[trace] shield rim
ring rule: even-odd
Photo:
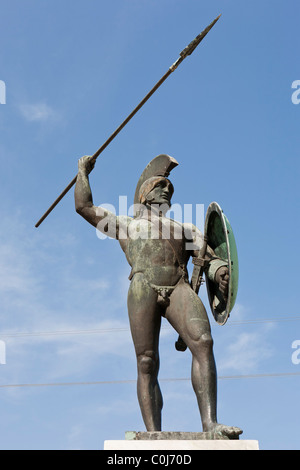
[[[204,232],[207,237],[208,235],[207,231],[210,217],[213,212],[217,213],[220,219],[222,224],[223,232],[225,236],[227,255],[227,259],[229,274],[228,297],[225,310],[220,314],[214,311],[213,303],[212,294],[209,287],[209,282],[212,282],[207,279],[206,285],[209,302],[212,313],[215,320],[219,325],[224,325],[227,321],[229,317],[233,307],[235,303],[236,296],[237,295],[233,296],[233,289],[232,282],[229,281],[232,279],[232,260],[230,250],[230,246],[228,234],[229,233],[227,224],[226,223],[226,219],[228,220],[220,206],[217,202],[211,202],[207,210],[205,221],[205,227]],[[208,239],[208,245],[209,243],[209,237]],[[229,220],[228,223],[230,225]]]

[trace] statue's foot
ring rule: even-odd
[[[229,439],[238,439],[240,434],[244,433],[243,432],[240,428],[216,423],[210,428],[210,432],[214,433]]]

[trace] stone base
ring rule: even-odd
[[[220,435],[219,433],[209,432],[177,432],[169,431],[157,432],[159,431],[151,432],[140,432],[130,431],[125,433],[125,439],[128,440],[229,440],[229,438],[225,436]]]
[[[179,451],[184,450],[259,450],[259,445],[257,440],[232,440],[221,438],[210,433],[197,433],[175,432],[127,432],[125,436],[125,440],[107,440],[104,444],[104,450],[140,451],[145,450],[151,451],[156,450],[162,451],[167,450]]]

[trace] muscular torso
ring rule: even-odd
[[[138,273],[143,273],[149,282],[161,286],[171,286],[175,285],[183,275],[183,268],[185,268],[190,255],[186,248],[186,239],[184,234],[182,225],[163,216],[161,217],[152,217],[151,222],[144,218],[132,219],[128,226],[128,238],[125,243],[120,240],[120,243],[132,268],[132,274]]]

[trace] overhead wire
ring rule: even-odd
[[[126,380],[118,380],[96,381],[72,382],[64,382],[42,383],[13,384],[4,384],[0,385],[0,389],[9,388],[19,388],[42,387],[52,387],[75,386],[98,385],[105,385],[128,384],[135,384],[137,380],[124,379]],[[289,372],[287,373],[271,373],[253,374],[237,375],[219,376],[217,380],[247,379],[264,378],[294,377],[300,376],[300,372]],[[160,381],[163,382],[181,382],[190,381],[190,378],[161,378]]]
[[[129,327],[113,327],[109,328],[101,328],[70,330],[62,330],[29,332],[11,333],[1,333],[0,336],[2,338],[9,338],[43,336],[77,335],[84,334],[98,334],[129,331]],[[300,320],[300,316],[292,316],[288,317],[281,317],[266,319],[235,320],[229,321],[227,325],[230,326],[230,325],[234,326],[255,324],[264,323],[272,323],[283,322],[298,321]],[[171,326],[162,326],[162,329],[171,329]]]
[[[129,331],[129,327],[116,327],[112,328],[98,328],[86,330],[62,330],[39,332],[7,333],[1,334],[1,338],[10,338],[44,336],[76,335],[85,334],[98,334],[120,332]],[[0,384],[0,389],[9,388],[49,387],[75,386],[90,385],[126,384],[136,383],[136,380],[130,380],[125,380],[90,381],[82,382],[65,382],[43,383],[13,384]],[[237,375],[219,376],[217,380],[247,379],[252,378],[291,377],[300,376],[300,372],[288,372],[286,373],[271,373],[255,374]],[[266,319],[256,319],[240,321],[231,321],[230,324],[234,326],[237,325],[278,322],[295,321],[300,320],[300,316],[291,316],[289,317],[281,317]],[[162,378],[161,382],[189,381],[189,378]],[[163,326],[162,329],[172,329],[168,326]]]

